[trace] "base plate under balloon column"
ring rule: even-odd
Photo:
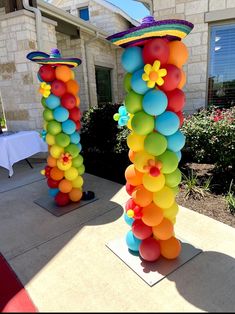
[[[141,259],[138,253],[129,250],[126,244],[125,238],[121,238],[107,242],[106,246],[124,262],[128,266],[138,275],[150,286],[154,285],[158,282],[190,260],[195,257],[203,251],[197,248],[196,248],[182,239],[178,239],[181,241],[182,249],[180,256],[174,260],[168,260],[162,257],[161,257],[155,262],[147,262]]]
[[[98,200],[99,199],[95,197],[91,199],[87,200],[81,200],[77,203],[71,203],[65,206],[57,206],[54,201],[52,197],[46,195],[34,201],[34,203],[35,203],[48,211],[52,214],[58,217],[66,214],[72,211],[82,207]]]

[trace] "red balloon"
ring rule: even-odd
[[[152,227],[145,225],[143,221],[140,219],[136,220],[135,220],[132,225],[132,231],[135,237],[142,240],[145,239],[149,238],[152,234]]]
[[[51,88],[51,92],[55,95],[59,97],[63,96],[66,92],[66,85],[63,81],[59,80],[54,80],[52,83]]]
[[[80,131],[81,129],[81,125],[80,121],[75,121],[76,127],[76,131]]]
[[[76,105],[76,100],[75,96],[69,93],[67,93],[63,95],[61,99],[61,102],[62,106],[66,108],[67,109],[73,109]]]
[[[68,193],[64,193],[60,192],[55,196],[55,201],[58,206],[64,206],[68,204],[69,204],[70,200],[69,198],[69,194]]]
[[[43,169],[45,170],[45,175],[48,179],[50,176],[50,172],[52,168],[53,167],[47,166]]]
[[[180,127],[182,127],[184,120],[184,116],[182,111],[180,111],[175,114],[179,117],[180,123]]]
[[[155,60],[158,60],[163,64],[167,63],[167,61],[169,57],[170,50],[166,40],[160,38],[156,38],[146,43],[143,49],[143,59],[145,64],[153,64]]]
[[[185,93],[181,90],[177,88],[171,91],[166,92],[166,93],[168,100],[168,105],[166,110],[175,112],[175,113],[183,109],[183,108],[185,104]]]
[[[52,66],[48,65],[44,65],[42,66],[41,66],[39,70],[39,74],[42,80],[46,82],[52,82],[55,78],[55,70]]]
[[[57,188],[58,186],[60,181],[57,181],[50,178],[48,178],[47,183],[47,185],[51,188]]]
[[[126,211],[129,211],[127,210],[132,209],[134,212],[134,219],[141,219],[142,215],[143,215],[142,212],[142,207],[141,207],[134,202],[132,198],[130,198],[127,202],[125,206]]]
[[[165,64],[167,65],[162,65],[161,67],[166,69],[167,71],[167,75],[163,78],[164,80],[164,84],[161,86],[159,86],[160,89],[164,91],[171,91],[177,88],[178,84],[180,83],[181,77],[181,70],[177,67],[175,65],[169,64]]]
[[[127,182],[125,186],[126,188],[126,192],[131,196],[133,191],[134,191],[135,188],[136,187],[128,183]]]
[[[79,121],[81,118],[81,113],[79,108],[77,107],[72,108],[69,112],[69,118],[75,122],[75,121]]]
[[[150,238],[144,239],[141,243],[139,249],[140,256],[145,260],[151,262],[153,262],[157,260],[160,256],[160,246],[159,242],[155,239],[151,237]]]

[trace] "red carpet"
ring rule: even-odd
[[[32,302],[27,292],[24,287],[19,280],[12,269],[2,255],[0,254],[0,313],[19,312],[31,312],[29,313],[37,312],[36,308]]]

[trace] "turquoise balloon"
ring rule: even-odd
[[[131,80],[131,86],[134,91],[139,94],[144,95],[149,89],[146,82],[142,79],[142,74],[143,76],[144,70],[142,69],[139,70],[133,73]]]
[[[184,147],[185,143],[185,139],[186,139],[184,135],[181,131],[178,130],[178,131],[174,133],[174,134],[167,137],[167,148],[172,151],[174,152],[178,152],[179,151]]]
[[[126,236],[126,243],[129,249],[133,251],[139,251],[139,247],[142,241],[134,236],[134,235],[131,230],[129,231],[128,232]]]
[[[121,59],[121,63],[126,72],[132,73],[140,69],[140,68],[144,67],[144,63],[142,55],[142,48],[138,47],[128,47],[130,48],[126,48],[122,54]]]
[[[70,135],[70,137],[71,143],[78,144],[80,141],[80,134],[78,132],[74,132],[74,133]]]
[[[181,151],[175,152],[176,156],[177,154],[178,162],[181,160],[182,156],[182,155]]]
[[[69,145],[70,143],[70,138],[67,134],[61,133],[57,134],[55,137],[55,141],[58,146],[65,147]]]
[[[175,187],[180,184],[182,177],[181,171],[177,168],[176,170],[169,174],[165,174],[165,183],[167,186],[172,188]]]
[[[178,166],[178,158],[176,154],[175,153],[168,150],[166,150],[162,155],[158,156],[158,158],[157,159],[162,162],[162,166],[161,171],[162,173],[167,174],[174,172]]]
[[[52,135],[56,135],[60,133],[61,133],[62,129],[61,127],[61,123],[58,122],[54,120],[50,121],[49,121],[47,125],[47,132],[51,134]]]
[[[166,136],[169,136],[175,133],[178,129],[180,125],[180,121],[177,115],[174,113],[170,111],[165,111],[164,113],[156,117],[155,124],[155,130],[156,130],[160,133]]]
[[[147,114],[143,111],[138,111],[133,117],[131,121],[131,125],[134,132],[135,132],[139,135],[146,135],[154,130],[154,117]]]
[[[126,109],[129,113],[133,114],[137,112],[142,110],[142,104],[143,96],[139,94],[138,94],[131,90],[126,96],[125,101],[125,105]]]
[[[54,109],[60,105],[60,98],[52,94],[47,98],[46,99],[46,104],[49,109]]]
[[[76,124],[71,120],[69,119],[63,122],[62,123],[62,128],[63,132],[70,135],[74,133],[76,129]]]
[[[56,188],[50,188],[48,191],[49,195],[53,197],[54,197],[58,194],[60,190]]]
[[[158,133],[154,132],[153,132],[146,136],[146,137],[144,141],[144,147],[146,152],[154,156],[158,156],[162,154],[166,151],[167,146],[167,142],[166,137]]]
[[[156,89],[148,91],[144,96],[143,101],[143,108],[144,110],[147,114],[155,116],[160,115],[166,110],[168,102],[168,99],[165,93],[159,90],[154,90]]]
[[[59,122],[63,122],[67,120],[69,117],[69,111],[65,108],[61,106],[60,106],[55,109],[53,115],[54,113],[54,119]]]
[[[132,225],[134,221],[134,219],[129,217],[128,216],[125,212],[124,217],[124,219],[126,223],[130,226],[132,226]]]
[[[124,88],[126,92],[130,92],[131,90],[131,82],[132,74],[130,73],[126,73],[124,77]]]
[[[82,145],[79,143],[78,142],[77,146],[79,150],[79,154],[80,153],[82,149]]]

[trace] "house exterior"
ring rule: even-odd
[[[184,19],[194,23],[194,28],[190,34],[182,41],[187,45],[189,52],[189,58],[187,63],[184,67],[187,77],[187,83],[184,88],[187,99],[187,104],[184,111],[191,113],[202,107],[213,105],[224,107],[235,106],[235,0],[145,0],[147,1],[137,0],[149,7],[156,20],[169,19]]]

